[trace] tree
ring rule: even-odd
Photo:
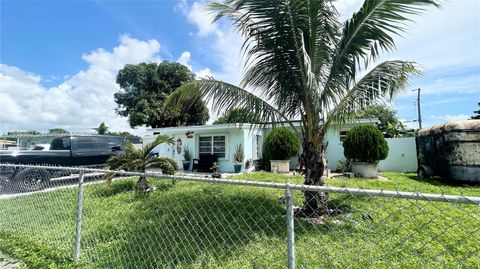
[[[380,122],[378,126],[380,130],[386,138],[397,137],[410,137],[414,135],[413,130],[408,130],[398,118],[395,110],[384,105],[376,104],[365,108],[357,113],[357,118],[377,118]]]
[[[473,111],[476,115],[472,116],[471,119],[480,119],[480,108],[479,110]],[[478,104],[479,108],[480,106],[480,101]]]
[[[52,128],[54,129],[49,129],[48,133],[51,134],[63,134],[68,133],[68,131],[64,129],[60,128]]]
[[[113,156],[108,159],[105,165],[106,169],[132,171],[145,173],[147,168],[160,168],[164,174],[174,174],[178,167],[178,163],[174,160],[170,158],[161,156],[157,157],[153,155],[150,155],[151,150],[161,144],[166,143],[170,145],[174,145],[174,139],[164,135],[159,135],[155,141],[141,148],[137,148],[128,140],[124,152],[118,155]],[[137,191],[145,191],[148,187],[148,182],[145,176],[140,176],[135,187]],[[112,179],[110,177],[106,179]]]
[[[186,67],[178,63],[173,63],[164,61],[158,65],[154,63],[149,64],[143,63],[135,65],[127,64],[124,68],[120,70],[117,76],[117,82],[122,89],[114,95],[115,101],[118,105],[116,112],[121,116],[128,117],[129,124],[133,128],[145,124],[154,128],[187,125],[201,125],[206,123],[209,117],[208,110],[204,102],[199,98],[196,99],[194,105],[188,107],[175,110],[164,109],[163,103],[167,96],[180,86],[186,83],[194,81],[195,75]]]
[[[110,132],[108,132],[109,126],[108,128],[104,122],[103,122],[96,128],[92,128],[95,130],[96,130],[99,135],[106,135]]]
[[[259,123],[259,117],[254,113],[242,108],[235,108],[231,110],[230,110],[216,120],[213,124],[217,124],[236,123]]]
[[[292,129],[291,119],[301,119],[302,151],[299,162],[305,167],[305,185],[323,185],[325,138],[326,131],[333,126],[337,127],[355,118],[355,112],[384,98],[392,98],[407,87],[410,76],[418,73],[415,63],[401,60],[388,61],[372,66],[381,53],[395,49],[394,36],[405,32],[405,23],[412,14],[420,14],[425,7],[439,5],[436,0],[366,0],[359,11],[342,24],[332,1],[320,0],[287,1],[227,0],[225,3],[210,3],[209,8],[215,15],[215,22],[225,17],[231,20],[234,28],[244,37],[243,51],[246,61],[244,76],[239,86],[209,78],[184,85],[169,97],[167,104],[190,104],[194,90],[207,101],[212,101],[215,111],[226,111],[236,108],[242,108],[257,114],[262,122],[287,121]],[[304,191],[305,201],[299,215],[317,216],[327,212],[327,194],[310,191]]]

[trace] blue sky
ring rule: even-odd
[[[203,9],[203,2],[171,1],[9,1],[1,0],[0,5],[0,131],[36,129],[41,130],[58,127],[79,131],[94,127],[104,121],[115,130],[129,130],[126,119],[114,115],[113,93],[119,88],[115,83],[116,72],[126,63],[155,62],[162,60],[178,61],[189,66],[198,76],[211,75],[232,83],[238,83],[241,78],[240,38],[232,32],[227,22],[211,25],[209,16]],[[408,33],[402,38],[397,38],[398,50],[384,55],[380,60],[393,59],[403,59],[416,61],[423,66],[424,75],[413,80],[410,89],[403,95],[395,99],[392,104],[398,111],[401,119],[411,121],[417,117],[415,103],[416,93],[409,90],[422,87],[422,113],[425,126],[471,116],[480,101],[480,1],[474,0],[445,1],[441,10],[431,9],[423,17],[414,17],[415,23],[410,25]],[[361,4],[361,0],[342,0],[336,4],[343,18],[348,18]],[[416,126],[414,122],[408,122],[409,126]]]

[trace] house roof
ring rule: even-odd
[[[242,129],[255,129],[255,124],[245,123],[229,123],[225,124],[205,125],[180,126],[175,127],[155,128],[147,129],[147,132],[152,133],[158,133],[165,134],[186,132],[191,131],[205,131],[220,130],[224,130],[233,128]],[[360,123],[379,123],[379,120],[375,118],[363,118],[355,121],[353,124]],[[301,121],[292,121],[292,125],[296,127],[300,127]],[[272,128],[271,124],[266,124],[263,128]],[[284,124],[288,122],[277,122],[274,124]]]

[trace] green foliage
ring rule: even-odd
[[[351,171],[351,161],[350,159],[346,159],[344,160],[340,160],[336,165],[336,171],[342,173],[346,172]]]
[[[259,117],[255,113],[242,108],[234,108],[225,113],[225,114],[217,119],[213,124],[238,123],[259,123],[260,121]]]
[[[288,128],[274,128],[271,133],[268,134],[264,142],[263,147],[263,155],[265,159],[272,160],[286,160],[298,154],[300,149],[299,142],[295,132]]]
[[[188,145],[187,145],[183,147],[183,155],[182,153],[184,160],[184,161],[188,162],[191,161],[192,157],[191,153],[189,149]]]
[[[158,190],[144,199],[135,199],[128,191],[131,186],[128,179],[120,179],[107,186],[103,184],[84,185],[84,213],[82,223],[82,253],[80,261],[87,268],[227,268],[284,268],[287,261],[285,255],[285,205],[278,200],[285,195],[284,190],[180,181],[173,187],[162,179],[148,179]],[[473,217],[478,210],[478,205],[456,204],[383,198],[366,198],[329,193],[332,208],[341,208],[348,212],[343,222],[315,225],[302,218],[295,218],[295,243],[298,268],[478,268],[478,240],[470,235],[478,228],[478,219]],[[72,259],[77,191],[73,188],[56,190],[8,199],[0,199],[1,218],[0,223],[0,251],[13,258],[23,260],[28,268],[79,268]],[[332,178],[326,179],[328,186],[428,193],[441,193],[453,195],[480,196],[480,188],[473,186],[455,186],[447,185],[438,180],[419,181],[414,174],[382,173],[389,180]],[[292,184],[303,182],[302,176],[282,175],[262,172],[237,175],[231,179],[284,183],[289,180]],[[301,191],[293,191],[295,205],[302,200]],[[374,221],[363,221],[362,213],[373,215]],[[321,253],[328,253],[341,258],[335,259]],[[39,198],[44,206],[39,211]]]
[[[207,108],[204,102],[199,97],[189,106],[183,106],[179,110],[171,109],[166,109],[163,104],[166,97],[183,84],[194,81],[195,76],[186,66],[176,63],[165,61],[159,64],[151,63],[152,64],[143,63],[135,65],[127,64],[124,68],[120,70],[117,76],[117,82],[122,89],[114,95],[115,101],[118,105],[116,112],[121,116],[128,117],[131,128],[145,124],[154,128],[187,125],[198,125],[205,124],[209,117]]]
[[[98,131],[96,132],[100,135],[106,135],[119,136],[128,137],[133,136],[132,134],[126,131],[120,132],[113,132],[109,131],[108,132],[109,128],[103,121],[97,128],[93,128],[93,130]]]
[[[124,152],[118,155],[113,156],[108,159],[105,165],[105,169],[130,171],[141,172],[145,172],[147,168],[160,168],[164,174],[172,175],[178,168],[178,163],[174,160],[168,157],[161,156],[157,157],[149,154],[157,146],[161,144],[166,143],[170,145],[174,144],[173,139],[165,135],[159,135],[154,142],[148,144],[142,148],[137,148],[128,140]],[[137,185],[137,189],[143,189],[147,186],[141,187],[140,183],[144,178],[140,177]],[[106,179],[111,181],[112,175],[107,175]]]
[[[96,128],[92,128],[100,135],[107,135],[108,133],[109,126],[108,128],[104,122],[103,122]]]
[[[362,110],[357,113],[357,118],[377,118],[380,122],[378,126],[380,130],[386,138],[397,137],[410,137],[414,136],[414,131],[406,129],[406,128],[398,118],[397,113],[395,110],[384,105],[377,104],[368,107]]]
[[[237,164],[242,164],[244,160],[244,152],[243,145],[241,144],[237,144],[239,145],[236,145],[234,156],[234,162]]]
[[[475,115],[470,118],[473,119],[480,119],[480,109],[472,112],[476,113],[475,114]],[[478,104],[479,108],[480,106],[480,101]]]
[[[354,127],[348,132],[346,137],[343,142],[344,152],[345,157],[352,160],[357,161],[368,162],[372,163],[386,158],[388,154],[388,146],[387,142],[382,134],[378,128],[372,125],[359,125]]]
[[[68,133],[68,131],[64,129],[60,128],[52,128],[54,129],[49,129],[48,133],[51,134],[63,134]]]

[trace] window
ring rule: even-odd
[[[78,150],[94,149],[95,147],[94,142],[94,138],[92,137],[78,137],[77,136],[75,145],[76,145],[75,149]]]
[[[217,135],[215,136],[200,136],[199,139],[199,155],[208,154],[212,154],[218,157],[219,158],[226,158],[226,136],[224,135]]]
[[[344,141],[349,130],[340,130],[339,135],[340,142],[343,142]]]

